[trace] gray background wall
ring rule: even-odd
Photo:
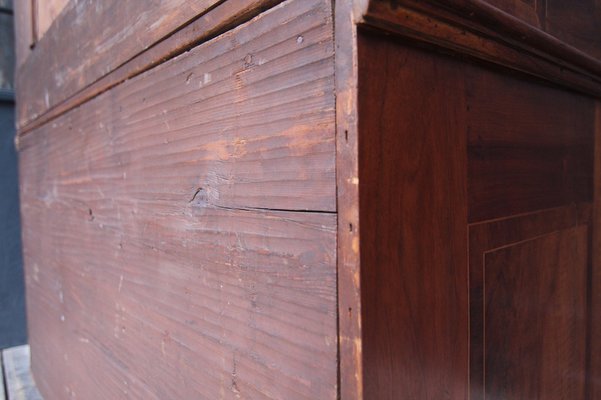
[[[24,286],[22,270],[22,255],[21,246],[17,160],[17,156],[14,145],[15,126],[14,111],[14,42],[12,4],[12,0],[0,0],[0,349],[25,343],[26,337]]]

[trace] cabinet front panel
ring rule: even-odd
[[[366,398],[467,399],[475,400],[508,399],[585,399],[594,389],[595,376],[591,321],[596,312],[590,305],[595,288],[592,282],[594,196],[593,192],[595,112],[595,100],[500,70],[495,70],[363,32],[359,41],[359,143],[364,391]]]

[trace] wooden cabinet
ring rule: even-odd
[[[100,4],[70,2],[25,57],[17,72],[22,217],[32,363],[37,384],[46,398],[271,399],[494,399],[601,400],[601,244],[599,232],[601,184],[601,43],[601,4],[594,2],[444,0],[412,1],[254,0],[151,2],[137,1]],[[63,49],[64,37],[78,45]],[[94,20],[100,23],[84,29],[80,24]],[[24,7],[16,19],[27,20]]]

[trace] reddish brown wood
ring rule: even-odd
[[[62,102],[46,110],[44,114],[19,129],[19,135],[21,136],[32,130],[45,124],[68,111],[80,105],[117,85],[142,73],[162,63],[166,60],[176,56],[188,50],[193,46],[201,44],[256,16],[261,12],[282,1],[280,0],[228,0],[227,2],[220,4],[187,25],[166,38],[153,45],[147,50],[136,55],[107,74],[67,98]]]
[[[591,99],[522,80],[470,69],[467,84],[469,221],[473,222],[554,207],[566,204],[592,201],[594,104]]]
[[[568,399],[585,399],[585,365],[587,314],[586,300],[587,286],[588,230],[585,225],[565,231],[556,232],[502,249],[489,251],[484,257],[485,281],[484,297],[485,311],[485,391],[488,398],[519,398],[559,400]]]
[[[467,211],[467,201],[464,75],[462,64],[443,57],[406,47],[385,39],[362,34],[358,37],[359,60],[359,164],[361,236],[361,280],[364,399],[467,399],[468,365]]]
[[[596,49],[600,1],[510,0],[285,0],[179,0],[175,2],[137,0],[129,2],[72,2],[27,57],[37,22],[18,29],[22,206],[33,365],[36,381],[48,399],[202,398],[478,400],[484,398],[596,399],[601,389],[599,270],[599,106],[584,94],[601,97],[601,66]],[[29,6],[19,1],[16,18],[22,22]]]
[[[336,253],[333,26],[330,3],[322,0],[293,0],[267,11],[258,18],[126,82],[76,108],[21,138],[20,164],[24,246],[33,371],[44,398],[126,399],[208,398],[336,399],[337,391]]]
[[[561,0],[486,0],[491,4],[536,27],[596,57],[601,59],[601,28],[598,23],[601,10],[601,4],[596,0],[565,1]]]
[[[336,48],[336,140],[337,199],[338,224],[337,239],[338,324],[339,334],[339,373],[340,397],[346,400],[363,400],[362,319],[360,263],[359,189],[357,84],[358,80],[358,59],[356,19],[359,15],[352,2],[341,0],[335,2],[336,12],[335,28]]]
[[[470,369],[471,399],[498,398],[582,398],[585,381],[585,362],[582,356],[591,350],[586,349],[588,307],[584,301],[588,288],[588,268],[590,224],[592,212],[589,204],[556,208],[473,225],[469,229],[470,247]],[[556,303],[543,296],[561,288],[566,290],[553,293]],[[528,367],[523,370],[517,367],[521,362]],[[554,397],[545,391],[552,388],[555,392]],[[569,395],[565,393],[570,387],[576,391]],[[546,317],[551,325],[542,325]],[[535,347],[536,342],[545,348]],[[548,385],[552,375],[553,385]],[[537,318],[542,324],[536,325]]]
[[[448,51],[456,52],[462,55],[504,66],[574,89],[598,96],[601,96],[601,59],[586,53],[509,14],[501,11],[484,0],[435,0],[427,2],[416,0],[399,0],[395,1],[371,0],[363,9],[363,24],[367,26],[405,37],[418,42],[430,44]]]
[[[81,2],[69,7],[54,21],[52,26],[36,44],[35,50],[30,53],[19,70],[16,78],[21,98],[18,107],[18,125],[22,127],[88,85],[94,82],[177,29],[182,25],[198,17],[216,4],[217,0],[134,0],[125,2],[117,0],[98,2]]]

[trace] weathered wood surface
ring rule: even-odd
[[[33,28],[36,30],[36,35],[38,40],[42,38],[55,20],[65,8],[69,2],[69,0],[33,0],[34,6],[34,12],[36,13],[34,20],[37,26]]]
[[[357,83],[358,70],[357,47],[357,27],[354,19],[360,17],[353,13],[353,2],[345,0],[335,0],[336,78],[336,122],[337,203],[338,221],[337,240],[338,290],[339,368],[340,398],[346,400],[357,400],[363,398],[362,335],[361,324],[360,257],[359,185]]]
[[[30,39],[35,43],[35,49],[28,54],[17,73],[16,81],[19,88],[18,125],[22,126],[75,93],[113,70],[150,46],[205,12],[216,4],[218,0],[129,0],[125,2],[118,0],[108,1],[80,1],[71,3],[57,19],[43,37]],[[24,6],[20,13],[25,12]]]
[[[136,55],[110,72],[77,92],[63,101],[47,110],[35,120],[20,128],[19,135],[23,135],[95,97],[101,93],[158,65],[168,59],[176,56],[203,42],[207,41],[232,28],[247,21],[281,1],[282,0],[229,0],[211,9],[200,17],[154,45],[147,50]]]
[[[30,349],[28,345],[23,345],[2,350],[1,356],[0,371],[2,370],[2,363],[4,367],[4,374],[6,385],[6,390],[5,395],[7,400],[43,400],[32,377],[30,370]],[[0,383],[0,399],[4,399],[1,389],[4,383]]]
[[[85,399],[154,398],[207,398],[335,399],[337,392],[336,252],[333,31],[330,2],[323,0],[291,0],[264,13],[252,21],[120,85],[24,136],[20,144],[24,250],[34,374],[41,392],[50,400],[72,395]]]

